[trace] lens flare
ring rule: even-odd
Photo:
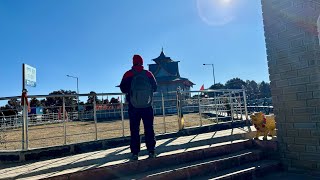
[[[220,0],[222,4],[229,5],[230,4],[232,0]]]
[[[222,26],[229,23],[234,19],[233,12],[232,0],[197,0],[197,6],[199,17],[200,17],[202,21],[209,25],[214,26]]]

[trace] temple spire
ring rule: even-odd
[[[160,54],[157,58],[153,59],[151,59],[157,63],[168,62],[172,62],[174,61],[170,59],[172,58],[165,56],[165,55],[163,51],[164,51],[164,50],[163,46],[161,49],[161,53]]]
[[[163,45],[161,51],[161,52],[159,57],[166,58],[166,57],[163,51]]]

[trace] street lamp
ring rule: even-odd
[[[215,81],[215,77],[214,68],[214,64],[203,64],[204,66],[207,65],[211,65],[212,67],[213,73],[214,85],[216,84]]]
[[[79,117],[79,90],[78,81],[78,77],[69,75],[66,76],[72,78],[76,79],[77,85],[77,94],[78,94],[77,98],[78,112],[78,119]]]

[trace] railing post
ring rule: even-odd
[[[216,121],[217,125],[219,122],[218,109],[217,100],[217,96],[215,91],[214,93],[215,102],[216,112]]]
[[[64,132],[64,145],[68,144],[67,143],[67,134],[66,123],[66,119],[65,104],[65,96],[63,96],[63,101],[62,110],[63,114],[62,112],[63,116],[63,120]]]
[[[22,135],[22,148],[23,150],[27,150],[28,148],[28,107],[26,103],[26,101],[23,106],[23,125],[22,132],[23,130]]]
[[[233,93],[233,91],[230,91],[229,93],[229,97],[230,109],[231,117],[232,123],[234,120],[234,116],[233,118],[234,111],[233,113],[234,109],[233,111],[233,105],[232,100],[231,93]]]
[[[180,130],[180,106],[179,102],[180,104],[179,99],[179,95],[178,88],[176,93],[177,105],[177,114],[178,126],[178,130]]]
[[[121,102],[120,100],[121,106],[121,112],[122,126],[122,135],[124,138],[125,134],[124,119],[124,111],[123,100],[123,96],[121,93]]]
[[[203,125],[203,122],[202,113],[200,115],[200,127],[204,126]],[[199,108],[201,105],[200,106],[201,103],[201,98],[199,98]],[[210,100],[208,100],[208,101],[210,105]],[[207,107],[208,107],[208,106],[207,105]]]
[[[246,118],[246,122],[249,132],[251,132],[251,130],[250,125],[248,119],[249,121],[248,117],[247,104],[245,89],[243,89],[244,102],[245,114]]]
[[[202,122],[202,118],[201,107],[201,103],[200,98],[201,92],[199,92],[198,95],[198,102],[199,112],[200,120],[200,124]]]
[[[183,116],[182,111],[181,96],[181,90],[179,86],[177,89],[177,103],[178,119],[178,123],[179,131],[183,129],[184,127]]]
[[[96,94],[94,95],[93,108],[94,119],[95,129],[95,140],[99,139],[98,138],[97,122],[97,117],[96,102],[96,96],[97,98]]]
[[[245,114],[246,120],[248,120],[248,116],[247,105],[246,94],[244,89],[243,92],[244,102]]]
[[[23,110],[22,119],[21,118],[22,123],[21,130],[22,128],[21,137],[21,149],[24,150],[25,150],[25,147],[24,140],[25,142],[24,137],[25,137],[24,133],[24,129],[25,119],[24,121],[25,117],[24,119],[25,113],[25,105],[23,105],[22,110]],[[22,99],[21,100],[22,102]]]
[[[242,105],[241,101],[242,103],[241,98],[242,100],[241,96],[241,92],[239,92],[239,104],[238,102],[241,114],[240,112],[240,114],[241,118],[239,119],[243,120],[243,113],[242,109]]]
[[[165,110],[165,105],[163,92],[161,92],[162,102],[162,106],[163,120],[164,129],[164,133],[166,133],[166,120],[165,115],[166,117]]]
[[[237,100],[237,92],[234,92],[233,103],[234,101],[234,112],[236,116],[236,119],[238,119],[238,113]]]

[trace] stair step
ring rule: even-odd
[[[158,169],[149,171],[144,173],[134,175],[125,177],[121,177],[121,179],[180,179],[186,179],[204,175],[209,174],[212,172],[216,172],[245,164],[250,162],[259,161],[262,157],[262,151],[253,149],[254,150],[244,150],[239,152],[217,157],[181,164],[177,165],[173,165]]]
[[[195,162],[205,162],[213,159],[215,160],[223,158],[229,163],[233,164],[236,162],[240,162],[245,161],[250,158],[254,157],[254,159],[260,158],[261,154],[261,151],[254,150],[250,151],[253,146],[252,140],[240,140],[237,142],[227,142],[219,144],[214,144],[213,147],[208,147],[190,151],[185,148],[185,152],[180,152],[172,153],[168,155],[165,153],[161,153],[158,158],[152,159],[145,159],[137,161],[118,164],[113,165],[104,167],[97,168],[80,171],[73,173],[65,174],[49,178],[50,179],[87,179],[91,178],[98,179],[113,179],[132,176],[136,174],[142,174],[146,172],[150,172],[154,170],[164,168],[177,166],[181,164],[185,164]],[[229,157],[230,155],[234,156],[231,161]],[[239,155],[239,153],[248,153],[244,155]],[[216,163],[224,164],[220,161]]]
[[[13,178],[11,179],[22,178],[39,179],[62,175],[66,177],[70,174],[85,171],[85,170],[109,167],[113,168],[114,165],[122,166],[122,164],[127,164],[131,155],[129,146],[118,146],[113,148],[61,157],[52,159],[53,158],[41,159],[32,161],[8,163],[4,164],[0,163],[0,179]],[[186,160],[192,161],[198,158],[205,158],[217,156],[232,152],[239,151],[243,149],[251,149],[254,145],[253,140],[244,139],[244,134],[245,130],[238,128],[234,129],[231,129],[187,136],[183,136],[165,139],[157,140],[157,152],[160,157],[165,156],[169,157],[169,159],[180,159],[178,163],[182,163]],[[139,160],[139,162],[147,158],[147,151],[144,143],[143,142]],[[162,159],[161,162],[165,166],[168,159]],[[39,153],[43,151],[47,154],[51,153],[44,150],[39,150]]]
[[[280,164],[280,162],[275,160],[261,160],[259,161],[245,164],[238,167],[236,167],[219,172],[215,174],[211,174],[201,177],[195,178],[195,180],[208,180],[206,179],[215,180],[230,180],[237,179],[235,180],[242,179],[246,180],[250,179],[253,179],[264,176],[271,173],[278,172],[282,170]]]

